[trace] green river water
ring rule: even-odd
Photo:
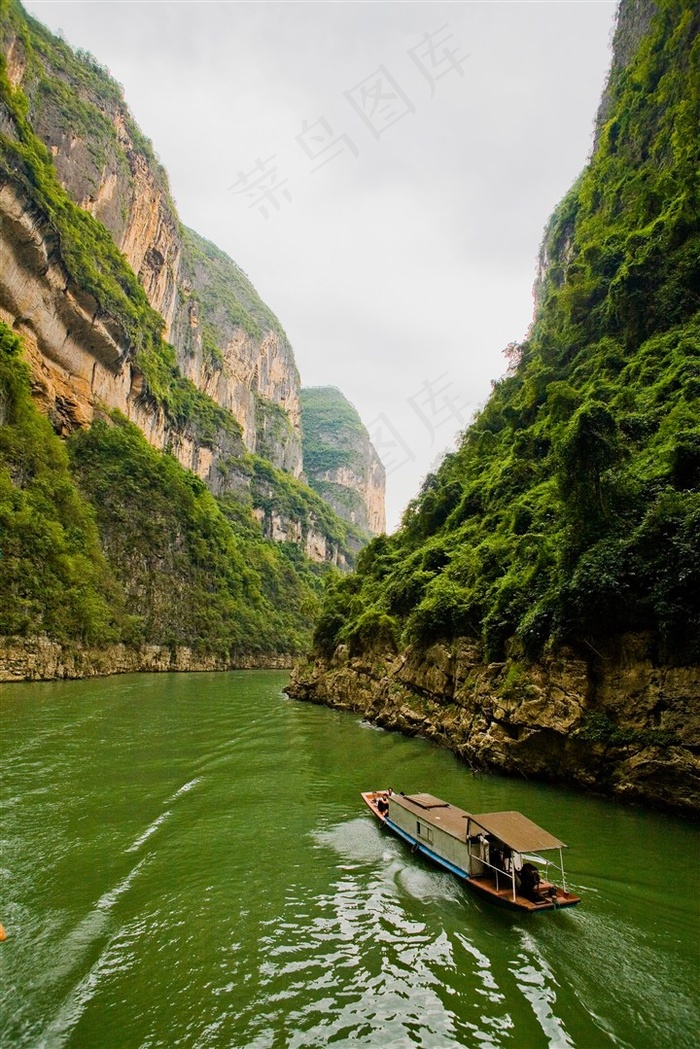
[[[9,936],[0,946],[0,1046],[5,1047],[244,1047],[250,1049],[335,1046],[408,1047],[465,1047],[687,1049],[700,1045],[698,825],[527,781],[473,774],[451,755],[427,743],[372,729],[356,716],[287,700],[284,673],[239,672],[230,674],[138,675],[81,682],[0,686],[1,788],[0,918]],[[578,909],[520,917],[480,901],[452,876],[431,867],[377,825],[359,797],[360,790],[388,785],[407,792],[426,790],[473,811],[519,809],[573,846],[566,854],[568,882],[584,899]]]

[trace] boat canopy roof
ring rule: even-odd
[[[469,829],[470,834],[474,832],[472,828],[474,824],[487,833],[492,835],[516,852],[534,852],[542,850],[563,848],[567,846],[554,836],[517,811],[506,811],[473,815],[469,814],[471,825]]]

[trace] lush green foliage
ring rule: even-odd
[[[354,563],[354,551],[360,548],[366,540],[360,531],[338,517],[327,503],[308,487],[288,474],[275,468],[269,461],[255,455],[246,458],[251,465],[253,498],[255,505],[270,515],[274,513],[285,519],[299,522],[303,537],[311,531],[321,532],[343,554],[348,564]]]
[[[127,607],[142,616],[142,636],[149,641],[168,645],[189,644],[201,650],[226,656],[254,652],[294,652],[302,650],[317,608],[320,586],[319,571],[288,545],[266,541],[251,514],[251,502],[230,496],[218,502],[199,479],[181,468],[175,459],[151,449],[138,429],[116,416],[112,422],[96,422],[90,429],[76,433],[70,441],[72,465],[81,486],[94,506],[105,552],[125,592]]]
[[[490,658],[501,658],[513,637],[527,654],[536,654],[547,641],[586,641],[631,629],[654,631],[661,659],[700,659],[700,136],[700,9],[674,0],[662,0],[649,33],[631,62],[611,83],[608,116],[589,166],[554,214],[545,237],[546,272],[531,333],[510,373],[499,382],[456,453],[449,455],[407,509],[398,534],[377,540],[360,555],[356,576],[331,584],[316,633],[316,648],[326,654],[357,635],[370,611],[399,642],[423,644],[462,635],[482,640]]]
[[[8,328],[0,322],[0,594],[0,634],[11,635],[46,633],[57,639],[102,643],[131,635],[139,624],[126,615],[122,595],[102,552],[93,510],[78,490],[71,475],[66,449],[45,417],[39,414],[31,400],[29,374],[21,358],[21,344]]]
[[[181,468],[175,459],[150,447],[139,430],[118,415],[75,434],[66,447],[32,403],[29,372],[21,357],[21,343],[5,325],[0,324],[0,587],[0,635],[44,634],[61,641],[185,644],[229,659],[252,653],[300,652],[309,644],[311,626],[318,612],[325,566],[311,563],[297,545],[266,540],[253,516],[251,495],[229,495],[217,501],[198,478]],[[317,518],[332,527],[333,515],[312,492],[262,461],[247,464],[256,481],[278,492],[267,499],[311,523]]]
[[[344,466],[355,470],[362,469],[363,459],[361,453],[363,443],[367,441],[367,432],[356,410],[338,389],[331,387],[311,387],[301,389],[303,452],[305,468],[314,487],[318,474]]]

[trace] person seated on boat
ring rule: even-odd
[[[539,891],[540,877],[539,870],[531,862],[525,862],[519,872],[519,885],[521,894],[526,898],[534,902],[541,902],[542,898]]]
[[[388,814],[389,806],[388,801],[386,795],[381,795],[378,799],[376,805],[377,805],[377,809],[381,816],[386,816],[387,812]]]

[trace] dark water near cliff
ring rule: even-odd
[[[321,1046],[432,1047],[684,1047],[700,1044],[698,828],[682,821],[527,782],[476,776],[432,745],[377,731],[348,715],[289,701],[282,695],[285,674],[246,672],[223,675],[136,676],[75,683],[5,686],[0,693],[3,815],[0,862],[1,916],[9,937],[0,947],[0,1044],[4,1047],[317,1047]],[[359,799],[359,790],[388,784],[407,791],[426,789],[475,810],[519,808],[574,846],[567,855],[570,881],[585,899],[577,910],[521,918],[479,902],[450,875],[434,870],[377,827]]]

